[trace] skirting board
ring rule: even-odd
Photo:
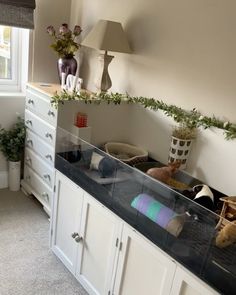
[[[6,171],[0,171],[0,189],[7,188],[8,186],[8,172]]]

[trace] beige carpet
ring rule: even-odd
[[[87,294],[77,281],[49,249],[49,222],[46,214],[39,203],[33,198],[26,197],[22,192],[10,192],[5,189],[0,191],[0,295],[49,295],[53,294],[58,295],[83,295]]]

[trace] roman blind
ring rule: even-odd
[[[35,0],[0,0],[0,25],[3,25],[17,27],[33,29],[34,27],[34,22],[33,15],[35,7]]]

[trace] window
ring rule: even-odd
[[[21,91],[22,76],[23,55],[24,53],[24,61],[28,62],[28,47],[26,51],[22,48],[26,46],[26,45],[24,36],[28,30],[6,26],[0,26],[0,91],[12,92]]]

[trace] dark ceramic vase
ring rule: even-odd
[[[63,72],[66,74],[66,78],[69,74],[76,75],[77,67],[77,62],[75,58],[73,57],[65,57],[63,58],[59,58],[58,61],[57,65],[58,67],[58,73],[60,82],[61,84],[61,76]]]

